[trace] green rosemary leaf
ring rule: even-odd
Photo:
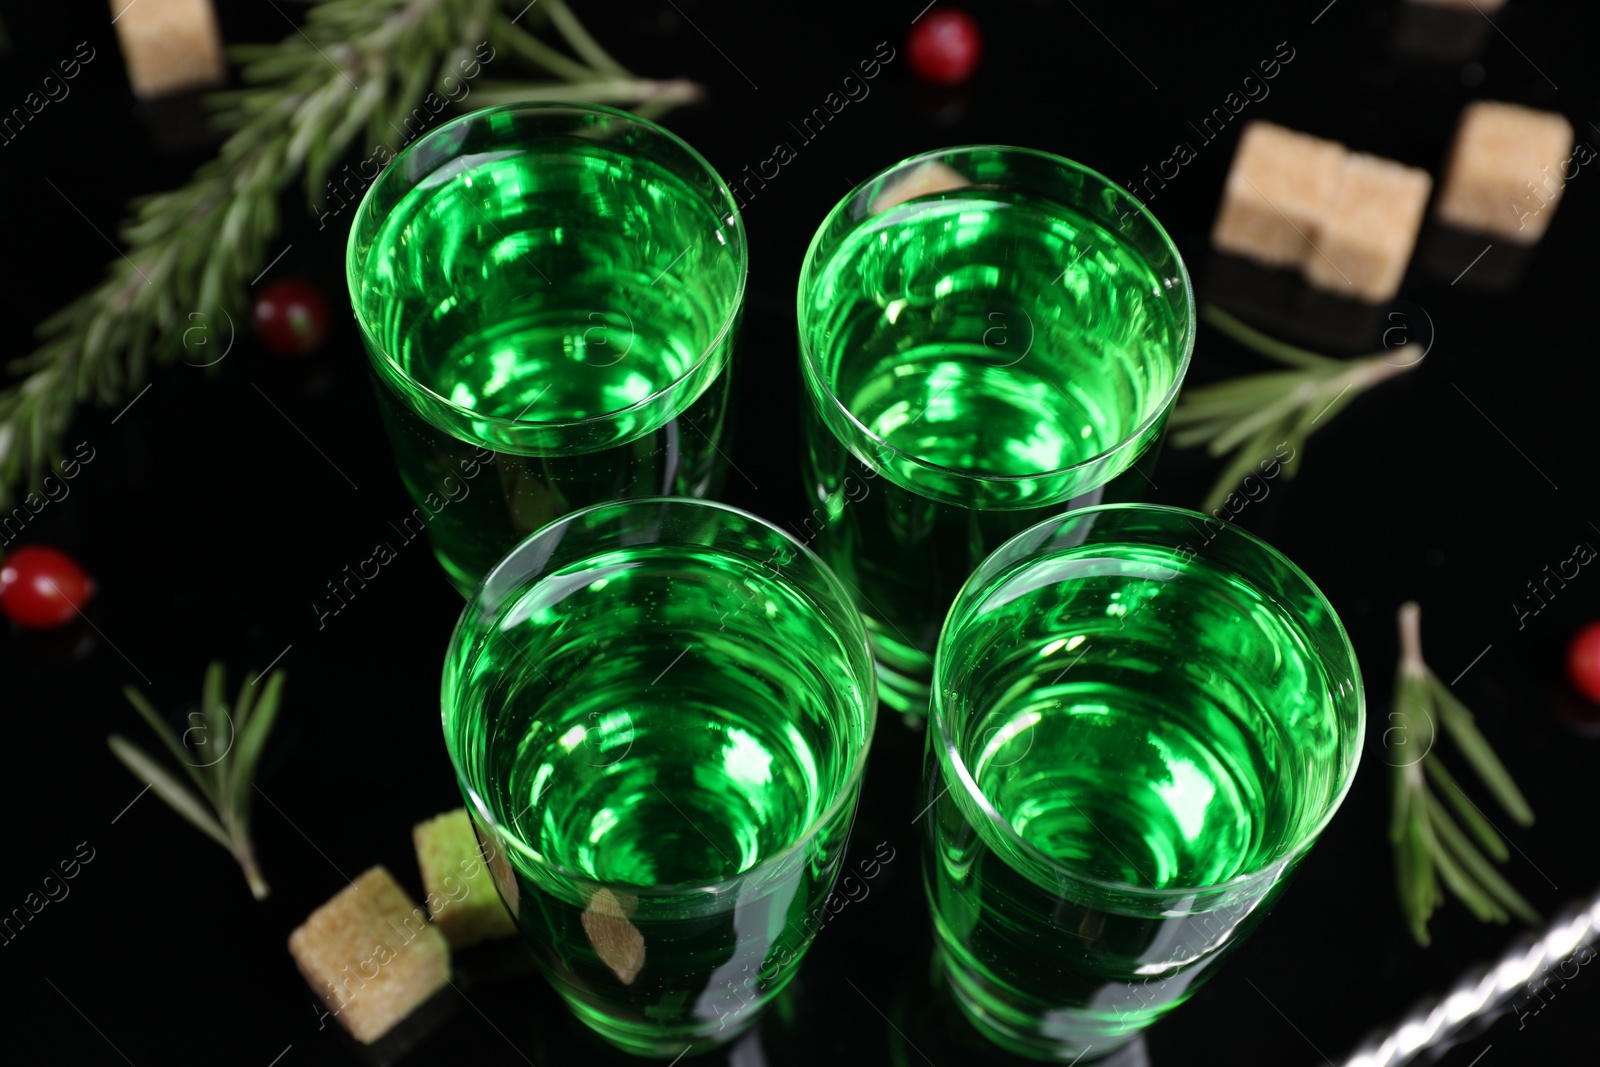
[[[576,82],[591,79],[595,72],[551,47],[516,25],[503,13],[498,13],[492,17],[491,23],[497,39],[513,52],[556,77]]]
[[[202,705],[203,737],[193,749],[202,770],[213,782],[213,797],[224,798],[226,793],[223,777],[223,759],[236,740],[236,728],[223,701],[222,687],[223,679],[223,663],[213,660],[206,672],[202,687]]]
[[[632,79],[609,79],[590,81],[576,84],[549,82],[509,82],[485,80],[474,95],[482,100],[484,106],[522,101],[531,102],[559,102],[573,98],[574,94],[588,102],[610,104],[629,103],[642,99],[656,83]]]
[[[1230,394],[1214,396],[1197,389],[1190,393],[1185,393],[1181,401],[1172,411],[1168,419],[1169,425],[1181,426],[1214,420],[1225,420],[1234,418],[1253,409],[1256,402],[1255,397],[1246,397],[1241,400]],[[1261,397],[1268,399],[1278,394],[1276,389],[1269,388],[1261,391]]]
[[[1419,827],[1418,839],[1424,851],[1423,856],[1426,863],[1426,874],[1425,879],[1430,910],[1436,909],[1444,900],[1444,888],[1439,878],[1436,865],[1433,861],[1437,850],[1437,841],[1426,819],[1424,806],[1420,803],[1416,805],[1415,824]]]
[[[356,95],[348,111],[328,135],[314,141],[308,156],[305,171],[308,204],[317,204],[332,163],[330,153],[334,146],[348,146],[367,122],[368,116],[376,112],[380,107],[385,86],[382,80],[374,78],[366,83]]]
[[[189,776],[207,800],[215,803],[216,795],[208,778],[191,762],[193,754],[171,732],[159,713],[140,692],[131,686],[126,686],[122,692],[174,757],[186,770]]]
[[[262,750],[275,722],[285,675],[280,668],[267,677],[262,691],[246,726],[239,737],[237,751],[232,754],[230,761],[228,804],[238,825],[242,828],[248,827],[248,814],[251,790]]]
[[[1217,435],[1208,446],[1208,451],[1215,456],[1229,451],[1250,436],[1287,418],[1296,406],[1302,402],[1301,389],[1296,389],[1275,401],[1264,405],[1252,414],[1241,419],[1230,428]],[[1256,457],[1251,457],[1249,462],[1254,462]]]
[[[1429,941],[1426,924],[1436,905],[1437,887],[1434,878],[1434,869],[1425,837],[1425,821],[1415,816],[1407,823],[1404,849],[1407,853],[1405,860],[1411,875],[1409,883],[1403,887],[1403,903],[1405,912],[1410,919],[1414,934],[1419,943],[1427,945]]]
[[[545,13],[559,32],[578,55],[596,71],[606,75],[627,76],[627,71],[594,40],[562,0],[545,0]]]
[[[254,697],[260,688],[256,683],[258,676],[254,671],[247,673],[239,691],[239,695],[233,706],[233,723],[236,737],[245,730],[251,716]]]
[[[1500,862],[1508,861],[1510,853],[1504,840],[1472,802],[1467,798],[1457,782],[1441,760],[1431,758],[1424,763],[1425,770],[1467,827],[1494,859]]]
[[[1426,924],[1427,914],[1417,916],[1414,905],[1414,887],[1418,878],[1413,866],[1414,854],[1409,842],[1409,824],[1402,827],[1402,836],[1395,841],[1395,858],[1396,888],[1404,916],[1418,942],[1427,944]]]
[[[80,298],[73,301],[39,323],[35,329],[36,336],[51,336],[63,328],[80,320],[84,310],[84,305],[89,302],[87,298]],[[7,369],[14,373],[33,368],[36,364],[20,359],[7,364]]]
[[[1404,767],[1394,767],[1392,770],[1391,817],[1388,836],[1391,844],[1398,846],[1404,842],[1408,822],[1411,817],[1411,805],[1414,792],[1411,781]],[[1399,850],[1399,855],[1404,855],[1404,850]]]
[[[142,750],[119,735],[112,734],[107,741],[114,755],[139,779],[148,783],[151,789],[173,810],[218,843],[231,850],[232,845],[226,833],[200,800]]]
[[[1316,397],[1321,394],[1314,392],[1309,395],[1310,402],[1299,408],[1295,414],[1288,422],[1287,434],[1292,437],[1303,441],[1311,435],[1315,423],[1320,421],[1318,417],[1322,406],[1316,402]]]
[[[1449,851],[1435,846],[1430,853],[1442,880],[1452,893],[1466,905],[1480,921],[1491,921],[1501,925],[1510,918],[1505,910],[1498,905],[1485,890],[1473,881]]]
[[[1278,341],[1251,327],[1214,305],[1206,305],[1201,308],[1200,316],[1202,320],[1217,328],[1241,344],[1260,354],[1289,365],[1315,370],[1339,365],[1341,361]]]
[[[1305,439],[1303,435],[1297,435],[1291,432],[1286,432],[1282,443],[1291,450],[1290,458],[1282,462],[1282,474],[1286,481],[1293,480],[1298,473],[1305,451]]]
[[[1171,439],[1174,447],[1186,448],[1209,440],[1231,424],[1231,417],[1223,417],[1213,421],[1171,432]]]
[[[314,92],[297,112],[292,127],[291,137],[284,154],[286,165],[294,170],[302,167],[314,138],[322,138],[332,124],[329,120],[330,113],[341,110],[350,92],[349,86],[343,80],[330,80]]]
[[[1232,491],[1260,461],[1270,454],[1271,442],[1277,435],[1277,427],[1269,425],[1260,431],[1254,439],[1239,449],[1217,480],[1201,509],[1208,514],[1213,514],[1225,502]]]
[[[1430,820],[1444,843],[1460,862],[1465,871],[1489,894],[1514,915],[1531,925],[1536,925],[1540,920],[1538,913],[1503,877],[1478,850],[1467,836],[1455,823],[1439,800],[1428,793],[1426,797]]]
[[[1300,371],[1273,371],[1244,376],[1186,390],[1171,418],[1180,423],[1200,417],[1197,413],[1215,410],[1231,410],[1238,413],[1248,412],[1263,400],[1281,395],[1286,389],[1316,378]]]
[[[1227,395],[1190,397],[1186,394],[1179,406],[1174,409],[1168,421],[1173,426],[1191,426],[1203,423],[1215,423],[1219,431],[1226,428],[1231,421],[1248,415],[1282,395],[1282,389],[1275,385],[1240,396]]]
[[[1534,822],[1534,814],[1520,790],[1487,741],[1477,729],[1472,714],[1437,677],[1430,674],[1430,680],[1444,726],[1486,786],[1493,792],[1505,810],[1521,825],[1528,826]]]

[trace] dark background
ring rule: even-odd
[[[10,912],[85,841],[95,858],[1,953],[10,1043],[47,1047],[69,1063],[359,1063],[360,1053],[321,1013],[284,947],[288,932],[359,870],[383,862],[420,898],[410,824],[460,803],[437,725],[438,664],[460,601],[424,548],[408,549],[320,631],[310,601],[410,508],[382,433],[342,280],[345,224],[319,232],[293,194],[269,279],[301,274],[324,288],[336,319],[325,350],[303,363],[269,357],[245,331],[214,374],[176,365],[129,410],[84,411],[67,442],[89,441],[96,457],[22,536],[72,552],[100,582],[87,620],[53,634],[0,633],[4,726],[0,804],[8,814],[0,911]],[[1510,603],[1541,570],[1600,540],[1594,496],[1596,367],[1593,237],[1600,178],[1581,170],[1543,242],[1520,262],[1501,241],[1456,285],[1450,280],[1489,239],[1432,269],[1414,259],[1402,297],[1321,346],[1376,348],[1386,325],[1434,341],[1425,366],[1363,398],[1312,440],[1301,474],[1239,517],[1312,574],[1345,619],[1365,670],[1371,715],[1364,765],[1345,805],[1271,916],[1210,984],[1148,1035],[1150,1063],[1310,1064],[1344,1056],[1364,1034],[1503,950],[1514,932],[1477,923],[1455,902],[1433,920],[1434,947],[1416,948],[1401,922],[1388,847],[1385,749],[1398,603],[1419,598],[1429,661],[1469,705],[1539,813],[1535,828],[1514,832],[1509,876],[1545,914],[1596,889],[1594,741],[1561,674],[1564,643],[1595,611],[1600,578],[1585,571],[1520,630]],[[1262,116],[1439,173],[1461,106],[1481,97],[1561,110],[1590,144],[1600,144],[1593,47],[1554,5],[1511,0],[1471,61],[1424,62],[1395,50],[1400,0],[1193,5],[1019,0],[971,6],[987,34],[984,66],[965,90],[933,94],[911,80],[903,39],[922,4],[629,3],[574,5],[596,35],[635,71],[701,80],[711,99],[664,119],[731,180],[788,140],[799,155],[746,206],[752,275],[735,379],[738,416],[726,499],[784,524],[805,516],[798,453],[794,287],[804,246],[827,210],[859,180],[907,155],[941,145],[999,141],[1058,152],[1128,181],[1187,139],[1200,153],[1150,204],[1189,260],[1199,298],[1238,302],[1205,240],[1242,119]],[[6,358],[26,354],[35,321],[100,279],[127,198],[178,184],[212,149],[165,150],[129,91],[104,4],[5,5],[11,48],[0,60],[0,108],[10,109],[85,38],[99,55],[0,155]],[[913,825],[919,739],[884,718],[848,863],[888,840],[897,858],[819,937],[790,993],[751,1041],[708,1062],[977,1063],[987,1055],[926,989],[928,935]],[[273,896],[253,903],[231,858],[146,795],[104,747],[108,731],[149,739],[118,690],[131,681],[176,715],[192,699],[210,658],[226,660],[232,683],[276,659],[288,672],[285,708],[260,774],[255,836]],[[494,977],[494,961],[462,960],[458,986],[406,1062],[600,1063],[620,1060],[580,1029],[537,976]],[[1541,1012],[1467,1038],[1441,1061],[1455,1066],[1592,1061],[1600,980],[1585,971]],[[1214,108],[1282,41],[1296,56],[1222,138],[1203,147],[1186,125]],[[809,145],[789,130],[884,40],[899,51],[880,76]],[[1217,466],[1169,448],[1156,471],[1154,501],[1197,506]],[[231,42],[277,40],[290,30],[270,3],[225,3],[224,36]],[[1203,327],[1191,376],[1196,382],[1261,368],[1260,361]],[[1261,281],[1245,278],[1245,300],[1304,300]],[[1521,272],[1498,292],[1471,284]]]

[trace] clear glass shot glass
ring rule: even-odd
[[[925,715],[934,646],[951,598],[975,566],[1000,543],[1046,516],[1074,506],[1141,497],[1162,431],[1190,360],[1195,320],[1191,283],[1175,246],[1147,209],[1117,184],[1070,160],[1019,147],[969,146],[920,154],[869,179],[838,204],[822,223],[805,257],[797,296],[807,444],[806,477],[814,508],[806,524],[807,538],[855,593],[872,635],[884,701],[898,710]]]
[[[875,677],[863,625],[846,592],[821,561],[788,535],[750,514],[720,504],[662,497],[600,505],[567,515],[529,537],[490,572],[467,606],[451,638],[442,684],[443,724],[449,754],[481,839],[493,849],[495,883],[553,986],[588,1026],[629,1053],[670,1058],[720,1045],[747,1029],[793,976],[816,930],[810,916],[826,900],[842,862],[876,714]]]
[[[1256,924],[1338,808],[1356,772],[1365,726],[1365,706],[1357,659],[1333,608],[1303,572],[1268,545],[1238,528],[1187,510],[1131,504],[1093,507],[1045,520],[1006,543],[978,568],[957,597],[938,644],[926,764],[925,883],[945,978],[964,1014],[991,1041],[1022,1056],[1063,1061],[1109,1054],[1187,998]]]
[[[426,532],[442,565],[463,596],[522,537],[575,508],[626,497],[713,494],[721,485],[731,352],[743,306],[748,261],[744,231],[730,190],[703,157],[679,138],[652,123],[610,108],[569,104],[519,104],[480,110],[441,125],[403,148],[368,187],[354,219],[347,249],[347,282],[402,478],[417,507],[397,525],[408,539]]]

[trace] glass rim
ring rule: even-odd
[[[807,246],[796,296],[799,339],[806,376],[814,379],[833,406],[865,440],[871,442],[881,462],[885,455],[939,475],[969,483],[1008,484],[1067,476],[1103,464],[1143,439],[1171,408],[1182,386],[1191,360],[1197,332],[1196,311],[1192,280],[1175,242],[1143,202],[1094,168],[1040,149],[989,143],[976,143],[931,150],[910,156],[869,176],[857,185],[828,212]],[[806,295],[811,277],[811,265],[827,230],[849,207],[875,183],[889,175],[928,162],[981,151],[1032,157],[1068,168],[1098,182],[1124,200],[1151,227],[1171,253],[1183,285],[1185,309],[1184,333],[1172,383],[1149,415],[1110,448],[1068,466],[1026,475],[1007,475],[976,473],[940,465],[890,444],[865,426],[826,383],[818,357],[812,347],[807,329]]]
[[[984,565],[980,565],[958,591],[940,634],[934,669],[930,711],[931,727],[938,730],[938,760],[953,771],[962,789],[1010,846],[1081,885],[1141,899],[1177,900],[1238,889],[1259,881],[1276,867],[1295,861],[1318,839],[1343,804],[1360,767],[1366,722],[1366,696],[1359,663],[1344,624],[1323,592],[1299,566],[1259,536],[1225,521],[1220,535],[1240,539],[1284,567],[1316,598],[1331,622],[1349,662],[1355,712],[1349,762],[1336,792],[1328,799],[1318,819],[1268,861],[1224,881],[1206,885],[1154,888],[1095,877],[1048,855],[1017,832],[980,789],[954,743],[943,706],[941,670],[945,640],[956,615],[955,607],[977,588]],[[1061,513],[1034,524],[999,546],[985,562],[995,559],[1006,546],[1051,526],[1060,528],[1098,513],[1133,512],[1163,514],[1188,520],[1221,521],[1192,510],[1168,505],[1117,503],[1080,508]],[[1339,733],[1344,734],[1343,714]],[[986,584],[994,575],[985,575]]]
[[[505,428],[571,429],[604,424],[657,403],[693,378],[730,335],[745,300],[748,275],[748,244],[741,213],[728,183],[701,153],[676,134],[654,122],[618,108],[596,104],[556,101],[527,101],[488,106],[455,117],[420,136],[399,150],[367,187],[352,218],[345,259],[347,287],[357,323],[369,353],[375,353],[406,386],[457,417]],[[580,419],[539,421],[486,415],[464,406],[428,387],[401,366],[390,351],[371,336],[360,310],[358,286],[366,265],[357,261],[357,240],[363,221],[370,219],[372,202],[380,185],[389,179],[395,165],[447,131],[499,112],[544,112],[554,114],[562,111],[623,119],[669,141],[681,150],[713,180],[713,189],[723,203],[710,205],[725,225],[731,222],[739,261],[737,283],[720,326],[696,358],[679,376],[629,406]],[[453,151],[448,159],[460,158]]]
[[[464,774],[450,726],[450,708],[441,701],[441,724],[444,729],[448,756],[457,779],[474,811],[509,850],[513,849],[539,867],[575,882],[622,890],[635,896],[668,897],[707,893],[719,894],[752,876],[787,861],[810,843],[853,797],[862,778],[877,723],[877,679],[865,624],[841,581],[818,555],[796,538],[759,515],[721,502],[686,497],[654,496],[601,502],[566,514],[531,533],[510,550],[478,583],[452,630],[447,646],[448,654],[458,649],[470,616],[480,607],[482,595],[492,580],[534,542],[563,532],[577,521],[604,510],[666,505],[723,512],[748,520],[784,539],[810,561],[840,604],[851,612],[849,619],[854,631],[844,643],[862,653],[860,677],[865,679],[863,743],[853,752],[847,774],[834,796],[790,843],[746,869],[713,882],[666,885],[648,885],[603,880],[568,868],[524,847],[516,835],[509,834]]]

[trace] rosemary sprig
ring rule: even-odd
[[[1380,382],[1420,365],[1426,349],[1414,343],[1348,360],[1331,358],[1272,339],[1216,307],[1208,305],[1201,310],[1201,318],[1245,346],[1290,368],[1245,376],[1186,390],[1171,417],[1173,445],[1181,448],[1204,444],[1213,457],[1232,451],[1233,456],[1202,505],[1203,512],[1216,510],[1254,465],[1284,443],[1292,449],[1292,456],[1281,465],[1287,479],[1297,472],[1307,437],[1329,423],[1351,401]]]
[[[1390,839],[1395,851],[1398,890],[1402,908],[1418,944],[1429,945],[1427,923],[1448,889],[1482,921],[1505,923],[1512,915],[1532,925],[1540,916],[1483,854],[1502,864],[1510,857],[1503,838],[1482,811],[1465,793],[1434,750],[1440,737],[1446,735],[1511,818],[1523,827],[1533,824],[1534,814],[1512,778],[1475,725],[1472,714],[1429,669],[1421,653],[1420,606],[1409,601],[1399,609],[1398,620],[1402,646],[1390,719],[1397,723],[1384,732],[1385,748],[1392,733],[1400,735],[1395,748],[1405,747],[1406,761],[1394,765]]]
[[[208,668],[203,685],[201,710],[189,716],[201,720],[177,737],[145,697],[129,685],[123,693],[187,773],[195,788],[186,787],[173,773],[139,747],[116,733],[107,738],[113,754],[178,814],[231,852],[241,867],[255,899],[265,899],[270,890],[259,870],[249,832],[252,786],[262,750],[276,718],[284,677],[282,669],[272,672],[261,686],[255,673],[248,675],[231,710],[222,700],[223,664],[214,661]],[[185,740],[194,732],[202,734],[194,750],[185,745]]]
[[[19,379],[0,392],[0,511],[10,507],[12,490],[25,479],[36,489],[80,403],[116,406],[142,387],[152,361],[167,365],[179,358],[186,331],[241,320],[248,283],[266,263],[268,244],[278,227],[277,196],[301,174],[315,211],[330,171],[365,129],[369,153],[402,126],[431,88],[448,98],[445,75],[461,78],[460,64],[480,42],[555,79],[472,91],[473,107],[500,99],[573,99],[644,105],[652,114],[699,96],[693,82],[648,80],[627,72],[590,37],[562,0],[343,0],[318,0],[308,8],[303,24],[279,43],[231,48],[244,88],[212,95],[218,127],[232,131],[217,155],[179,189],[134,200],[120,232],[126,251],[111,261],[105,280],[38,325],[39,347],[6,366]],[[573,59],[529,30],[551,26],[579,58]],[[521,10],[514,21],[502,8]]]

